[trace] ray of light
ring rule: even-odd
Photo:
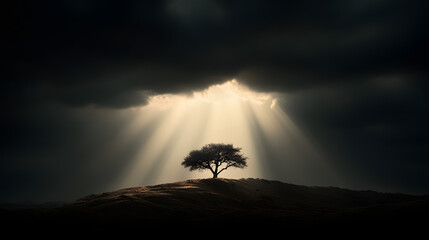
[[[169,144],[172,144],[172,140],[175,134],[179,132],[180,128],[180,124],[185,113],[178,108],[169,112],[163,112],[164,115],[156,126],[156,128],[151,136],[147,140],[131,161],[128,167],[124,171],[120,179],[119,187],[134,185],[140,182],[150,182],[153,175],[158,172],[160,167],[158,162],[155,160],[159,159],[163,161],[162,155],[170,150]]]
[[[316,181],[319,184],[328,184],[338,180],[338,177],[333,169],[326,162],[323,155],[314,146],[290,118],[285,113],[279,106],[271,104],[270,109],[254,106],[250,106],[252,116],[256,122],[254,126],[256,132],[255,139],[262,138],[259,144],[264,146],[261,150],[264,155],[262,158],[272,162],[263,165],[270,166],[275,172],[280,170],[285,177],[285,180],[292,181],[303,184],[311,184]],[[327,176],[320,176],[324,174]],[[273,175],[279,175],[278,173]]]
[[[129,124],[128,128],[124,129],[122,138],[128,141],[136,136],[139,131],[148,127],[154,128],[142,144],[141,148],[128,163],[127,167],[123,169],[116,182],[114,188],[181,180],[191,177],[211,177],[211,172],[189,172],[180,165],[184,158],[191,150],[198,149],[209,143],[231,143],[237,147],[241,147],[244,155],[248,157],[248,166],[247,170],[237,169],[230,169],[222,173],[222,177],[240,178],[245,177],[266,177],[278,171],[277,167],[284,166],[294,169],[287,172],[292,179],[302,173],[303,166],[310,164],[306,157],[299,160],[295,159],[298,151],[303,151],[312,159],[318,158],[318,153],[313,149],[311,144],[277,104],[277,99],[271,94],[255,92],[240,84],[235,79],[222,84],[214,85],[202,91],[195,92],[191,95],[157,95],[150,98],[148,105],[136,110],[140,115]],[[156,119],[156,124],[148,124]]]

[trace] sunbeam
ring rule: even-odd
[[[310,143],[277,104],[277,98],[272,94],[254,92],[234,79],[225,83],[211,86],[204,90],[195,92],[191,95],[176,95],[168,94],[151,96],[146,106],[136,109],[137,117],[123,133],[131,137],[148,127],[154,127],[150,135],[142,142],[142,146],[122,172],[115,183],[115,187],[121,187],[181,180],[191,178],[211,177],[209,172],[189,172],[180,167],[180,163],[189,151],[199,148],[208,143],[230,143],[242,148],[243,153],[249,158],[248,167],[245,171],[238,169],[232,169],[222,173],[221,177],[238,178],[251,177],[269,178],[275,170],[276,166],[285,166],[289,168],[286,179],[300,179],[299,174],[303,174],[304,168],[308,164],[309,159],[321,159]],[[297,151],[301,151],[310,157],[297,159]],[[149,124],[153,119],[157,119],[157,123]],[[288,154],[283,154],[285,149],[290,149]],[[314,166],[319,166],[324,163],[318,163]],[[285,165],[283,161],[290,162]]]

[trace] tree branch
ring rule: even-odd
[[[212,173],[213,175],[215,173],[210,164],[211,163],[207,163],[207,167],[205,168],[208,168]]]
[[[235,165],[233,164],[227,164],[227,166],[220,170],[218,173],[219,174],[224,170],[231,166]]]

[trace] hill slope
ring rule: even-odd
[[[59,207],[33,211],[21,212],[21,220],[23,214],[29,219],[35,218],[40,222],[92,225],[138,225],[151,223],[156,224],[205,224],[222,221],[223,223],[268,225],[307,226],[328,226],[334,224],[346,226],[352,226],[358,224],[368,227],[382,223],[390,226],[397,225],[403,226],[408,225],[418,226],[422,217],[426,218],[429,212],[429,196],[416,196],[400,194],[382,193],[370,191],[353,191],[344,189],[328,187],[309,187],[259,179],[201,179],[150,186],[128,188],[115,191],[92,195],[80,199],[73,203]]]

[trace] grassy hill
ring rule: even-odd
[[[252,226],[276,228],[280,227],[313,229],[339,228],[382,229],[409,228],[418,229],[427,223],[426,219],[429,212],[429,196],[418,196],[368,191],[355,191],[331,187],[316,187],[302,186],[260,179],[199,179],[151,186],[136,187],[87,196],[72,203],[54,207],[13,210],[2,209],[2,216],[11,219],[11,223],[29,224],[38,223],[46,225],[73,226],[96,226],[101,227],[110,226],[121,227],[158,225],[185,226],[210,226],[214,224]]]

